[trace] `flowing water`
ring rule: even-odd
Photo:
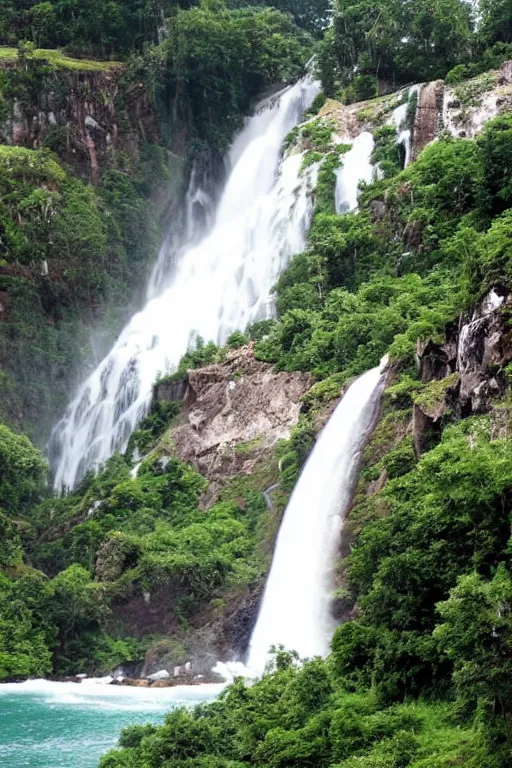
[[[345,213],[355,210],[358,204],[358,187],[360,182],[370,183],[373,178],[373,167],[370,160],[374,145],[374,140],[372,134],[368,132],[363,132],[354,139],[351,149],[342,156],[342,164],[336,174],[335,201],[335,208],[337,213]]]
[[[72,488],[87,470],[102,464],[115,450],[123,451],[135,426],[147,409],[156,377],[174,368],[182,356],[198,337],[222,343],[230,333],[272,313],[271,288],[292,255],[303,250],[312,213],[311,192],[316,176],[316,166],[311,166],[304,174],[298,174],[303,156],[294,153],[280,162],[282,142],[319,91],[319,84],[308,77],[269,101],[250,119],[232,146],[228,159],[231,170],[210,231],[196,244],[193,228],[189,230],[189,245],[182,248],[170,271],[161,265],[168,263],[166,241],[150,282],[148,303],[125,327],[111,351],[84,383],[53,432],[49,444],[49,455],[55,474],[56,488]],[[192,212],[206,203],[198,189],[189,201]]]
[[[257,622],[251,638],[246,668],[240,664],[216,666],[217,671],[224,674],[243,674],[256,678],[264,671],[271,646],[283,645],[286,649],[298,651],[300,657],[326,656],[335,625],[330,609],[334,580],[333,567],[339,547],[344,516],[350,503],[359,465],[360,455],[376,418],[384,376],[385,358],[381,365],[365,373],[350,386],[321,433],[304,467],[287,506],[279,532],[271,568]]]
[[[177,706],[190,706],[217,696],[223,685],[184,686],[156,689],[131,688],[96,684],[90,682],[76,683],[56,683],[40,680],[25,683],[0,685],[0,767],[6,768],[96,768],[101,755],[116,745],[121,729],[135,723],[162,723],[166,712]]]
[[[391,116],[387,124],[395,127],[397,134],[396,142],[399,147],[402,147],[403,153],[403,164],[406,168],[410,162],[412,154],[412,126],[408,119],[408,112],[412,98],[417,98],[421,89],[421,84],[415,84],[408,89],[406,99],[392,111]]]

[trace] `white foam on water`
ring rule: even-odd
[[[192,705],[201,700],[213,699],[218,696],[225,686],[226,683],[193,685],[189,686],[181,685],[158,688],[114,685],[107,684],[104,680],[84,680],[79,683],[50,681],[42,679],[15,683],[0,684],[0,696],[8,694],[41,696],[48,705],[59,705],[105,709],[134,711],[159,711],[173,705]]]
[[[275,547],[272,563],[258,617],[250,642],[246,666],[240,662],[218,663],[214,669],[228,681],[239,675],[254,680],[263,673],[271,657],[269,652],[272,646],[296,651],[301,659],[327,655],[336,623],[330,611],[334,581],[334,565],[339,551],[343,522],[357,478],[361,453],[375,421],[385,376],[386,356],[379,366],[360,376],[348,389],[319,436],[302,471],[285,511]]]

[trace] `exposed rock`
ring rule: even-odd
[[[7,108],[7,113],[0,125],[0,141],[7,144],[21,145],[30,148],[39,148],[51,136],[53,142],[58,142],[57,152],[62,160],[75,168],[81,175],[89,177],[95,183],[98,179],[100,169],[108,153],[120,150],[126,151],[134,158],[138,157],[142,139],[151,142],[157,142],[159,138],[158,120],[149,96],[142,83],[133,83],[126,86],[120,83],[126,69],[121,65],[111,64],[97,70],[87,70],[58,68],[42,79],[37,103],[21,103],[15,99]],[[5,69],[11,69],[17,65],[9,61],[1,61],[0,66]],[[123,89],[123,99],[118,98]]]
[[[223,640],[223,647],[221,648],[224,658],[241,659],[248,647],[251,635],[256,622],[264,587],[264,582],[257,587],[243,594],[223,615],[220,636]]]
[[[184,398],[187,388],[187,376],[177,381],[163,381],[155,385],[154,390],[154,400],[162,402],[180,401]]]
[[[470,319],[461,325],[458,341],[457,368],[461,375],[460,399],[462,403],[470,406],[472,412],[480,412],[488,410],[490,398],[503,391],[505,383],[501,374],[501,369],[512,360],[512,335],[508,327],[506,309],[512,305],[512,298],[492,289],[475,309]]]
[[[301,397],[311,384],[310,374],[300,372],[276,372],[271,365],[255,360],[251,344],[230,352],[224,362],[189,371],[183,405],[188,409],[187,423],[176,426],[172,431],[172,440],[181,458],[194,464],[210,481],[208,496],[203,502],[210,502],[226,478],[235,475],[251,473],[257,459],[266,453],[278,440],[288,438],[292,426],[297,423],[301,407]]]
[[[327,118],[333,121],[335,127],[335,131],[338,136],[348,140],[354,139],[360,133],[361,129],[360,122],[357,117],[355,107],[361,107],[361,104],[355,105],[344,105],[340,102],[333,99],[328,99],[317,115],[320,118]]]
[[[170,678],[170,674],[167,670],[163,669],[149,675],[148,676],[148,680],[153,682],[157,681],[166,680]]]
[[[122,679],[116,679],[112,681],[111,685],[121,685],[135,687],[142,687],[146,688],[151,686],[149,680],[137,678],[135,679],[127,678]]]
[[[416,355],[421,381],[425,383],[434,380],[442,379],[450,373],[448,357],[444,349],[430,340],[426,342],[418,340],[417,345]]]
[[[503,369],[512,359],[512,333],[509,329],[507,320],[512,301],[512,297],[493,288],[475,308],[470,317],[462,317],[457,328],[447,327],[445,344],[436,344],[432,341],[418,342],[417,357],[421,380],[428,385],[415,398],[412,427],[414,449],[418,456],[429,448],[441,430],[441,420],[448,409],[452,410],[460,417],[486,412],[493,408],[493,400],[505,391],[506,383]],[[503,434],[509,427],[507,418],[497,418],[494,427],[497,434]]]
[[[428,83],[421,88],[418,99],[413,130],[412,149],[412,158],[415,159],[424,147],[434,139],[438,135],[441,124],[441,120],[443,100],[444,85],[443,81],[437,80]]]

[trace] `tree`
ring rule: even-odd
[[[43,492],[47,466],[40,452],[34,447],[26,436],[14,433],[7,426],[0,424],[0,506],[8,513],[17,514],[22,513],[32,504],[40,498]]]
[[[488,715],[492,719],[496,713],[502,716],[508,741],[512,742],[512,580],[503,562],[491,581],[485,581],[479,574],[474,573],[461,577],[450,593],[449,599],[438,604],[438,610],[444,623],[435,628],[435,635],[443,651],[454,664],[454,683],[459,696],[466,701],[481,700]]]
[[[480,0],[478,7],[481,19],[478,32],[479,36],[486,45],[490,45],[495,42],[512,42],[512,6],[509,0]]]
[[[44,632],[34,622],[31,610],[16,595],[12,584],[6,579],[0,575],[0,680],[24,678],[30,676],[43,676],[49,674],[51,670],[51,655],[46,643]]]

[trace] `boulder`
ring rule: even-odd
[[[152,682],[160,681],[169,679],[170,678],[170,674],[167,670],[163,669],[147,676],[147,679]]]

